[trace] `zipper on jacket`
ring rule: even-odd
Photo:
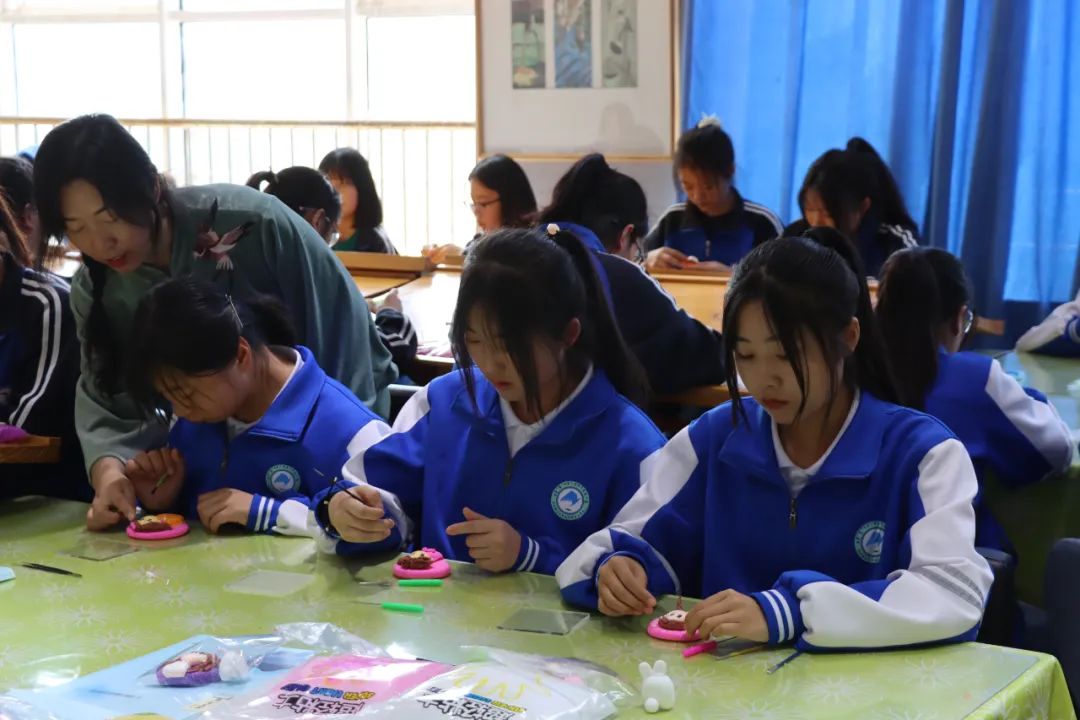
[[[789,520],[789,529],[795,529],[797,525],[797,501],[796,496],[793,495],[790,499],[789,514],[788,520]]]
[[[504,471],[503,480],[503,484],[504,488],[509,486],[511,480],[513,463],[513,457],[511,456],[508,460]]]
[[[705,250],[704,257],[700,259],[702,262],[707,261],[711,259],[711,239],[707,237],[705,241]]]

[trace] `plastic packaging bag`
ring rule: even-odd
[[[335,655],[348,654],[372,657],[390,657],[383,649],[331,623],[315,623],[301,622],[278,625],[275,629],[276,634],[280,636],[285,644],[291,647],[306,646],[321,655]]]
[[[283,639],[275,635],[261,635],[230,638],[214,638],[196,643],[162,663],[139,679],[143,684],[160,685],[175,687],[199,687],[215,683],[241,683],[248,680],[253,669],[258,668],[266,657],[279,649],[283,643]]]
[[[449,670],[451,666],[423,660],[402,660],[385,657],[374,657],[351,655],[335,655],[314,658],[266,688],[212,708],[203,718],[207,720],[273,720],[279,718],[298,720],[336,716],[367,715],[370,708],[397,697]]]
[[[461,718],[491,720],[601,720],[616,714],[616,706],[604,693],[591,689],[583,682],[560,678],[548,673],[491,661],[464,664],[427,682],[400,698],[372,708],[364,717],[400,720],[443,720],[447,718]]]

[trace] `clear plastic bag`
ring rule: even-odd
[[[198,642],[160,664],[139,679],[142,684],[159,685],[173,687],[199,687],[216,683],[242,683],[250,678],[252,670],[258,668],[266,657],[277,651],[283,645],[283,638],[276,635],[260,635],[229,638],[214,638]]]
[[[494,720],[602,720],[615,714],[618,708],[604,693],[592,689],[582,682],[564,678],[519,665],[513,666],[493,661],[467,663],[431,680],[397,699],[372,708],[364,717],[400,720],[443,720],[447,718]]]
[[[407,660],[346,654],[314,658],[266,688],[211,708],[204,716],[204,720],[274,720],[285,717],[294,720],[365,715],[380,703],[393,699],[451,669],[449,665],[421,660]]]

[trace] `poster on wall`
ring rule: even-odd
[[[591,0],[555,0],[555,36],[554,40],[556,64],[555,83],[556,88],[592,88],[592,64]]]
[[[611,88],[632,88],[637,86],[638,59],[637,46],[637,0],[602,0],[601,23],[601,64],[603,76],[603,86]]]
[[[478,69],[478,149],[481,155],[504,153],[518,156],[567,157],[594,150],[613,157],[640,160],[670,160],[674,144],[678,87],[676,55],[680,0],[476,0]]]
[[[545,88],[545,23],[544,0],[512,0],[510,24],[512,63],[512,84],[515,89]]]

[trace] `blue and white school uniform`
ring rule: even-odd
[[[338,541],[337,552],[370,552],[404,545],[434,548],[451,560],[470,561],[465,536],[449,537],[445,528],[463,520],[463,507],[505,521],[522,535],[521,550],[511,569],[551,574],[567,555],[591,534],[607,526],[640,485],[640,462],[664,445],[664,437],[643,412],[618,393],[602,371],[590,369],[573,393],[539,423],[525,426],[482,374],[474,367],[437,378],[411,398],[397,418],[392,434],[351,459],[344,469],[347,482],[368,483],[380,491],[387,516],[396,522],[390,538],[380,543],[354,544]],[[467,391],[463,373],[470,373],[475,386],[476,406]]]
[[[298,346],[294,371],[264,415],[251,425],[231,419],[221,423],[195,423],[179,419],[170,432],[170,445],[180,451],[186,463],[186,478],[179,502],[187,517],[196,517],[198,496],[224,487],[253,494],[246,525],[250,531],[291,535],[316,535],[314,523],[309,524],[312,495],[328,487],[348,458],[389,433],[389,427],[353,395],[351,391],[325,374],[306,347]]]
[[[815,465],[799,473],[784,452],[770,416],[753,400],[742,400],[747,417],[733,427],[731,402],[704,414],[642,465],[643,485],[608,528],[597,533],[571,554],[555,574],[567,601],[595,608],[599,567],[616,553],[631,556],[645,567],[650,592],[705,597],[729,588],[754,597],[766,618],[771,644],[794,640],[800,649],[831,650],[896,646],[974,639],[992,580],[990,569],[973,547],[976,478],[965,448],[938,420],[860,392],[835,443]]]
[[[671,206],[641,242],[645,253],[666,245],[701,261],[716,261],[732,266],[759,244],[780,236],[784,226],[773,212],[761,205],[744,199],[735,191],[735,207],[729,212],[717,217],[708,217],[691,203],[681,203]]]
[[[980,479],[987,470],[1006,485],[1016,487],[1036,482],[1053,473],[1065,471],[1070,465],[1075,447],[1070,430],[1044,395],[1036,390],[1025,388],[1005,372],[997,361],[987,356],[969,352],[948,353],[940,349],[938,356],[938,371],[934,383],[925,400],[925,411],[941,420],[954,432],[968,450]],[[1012,546],[989,509],[977,499],[977,545],[1008,550]]]

